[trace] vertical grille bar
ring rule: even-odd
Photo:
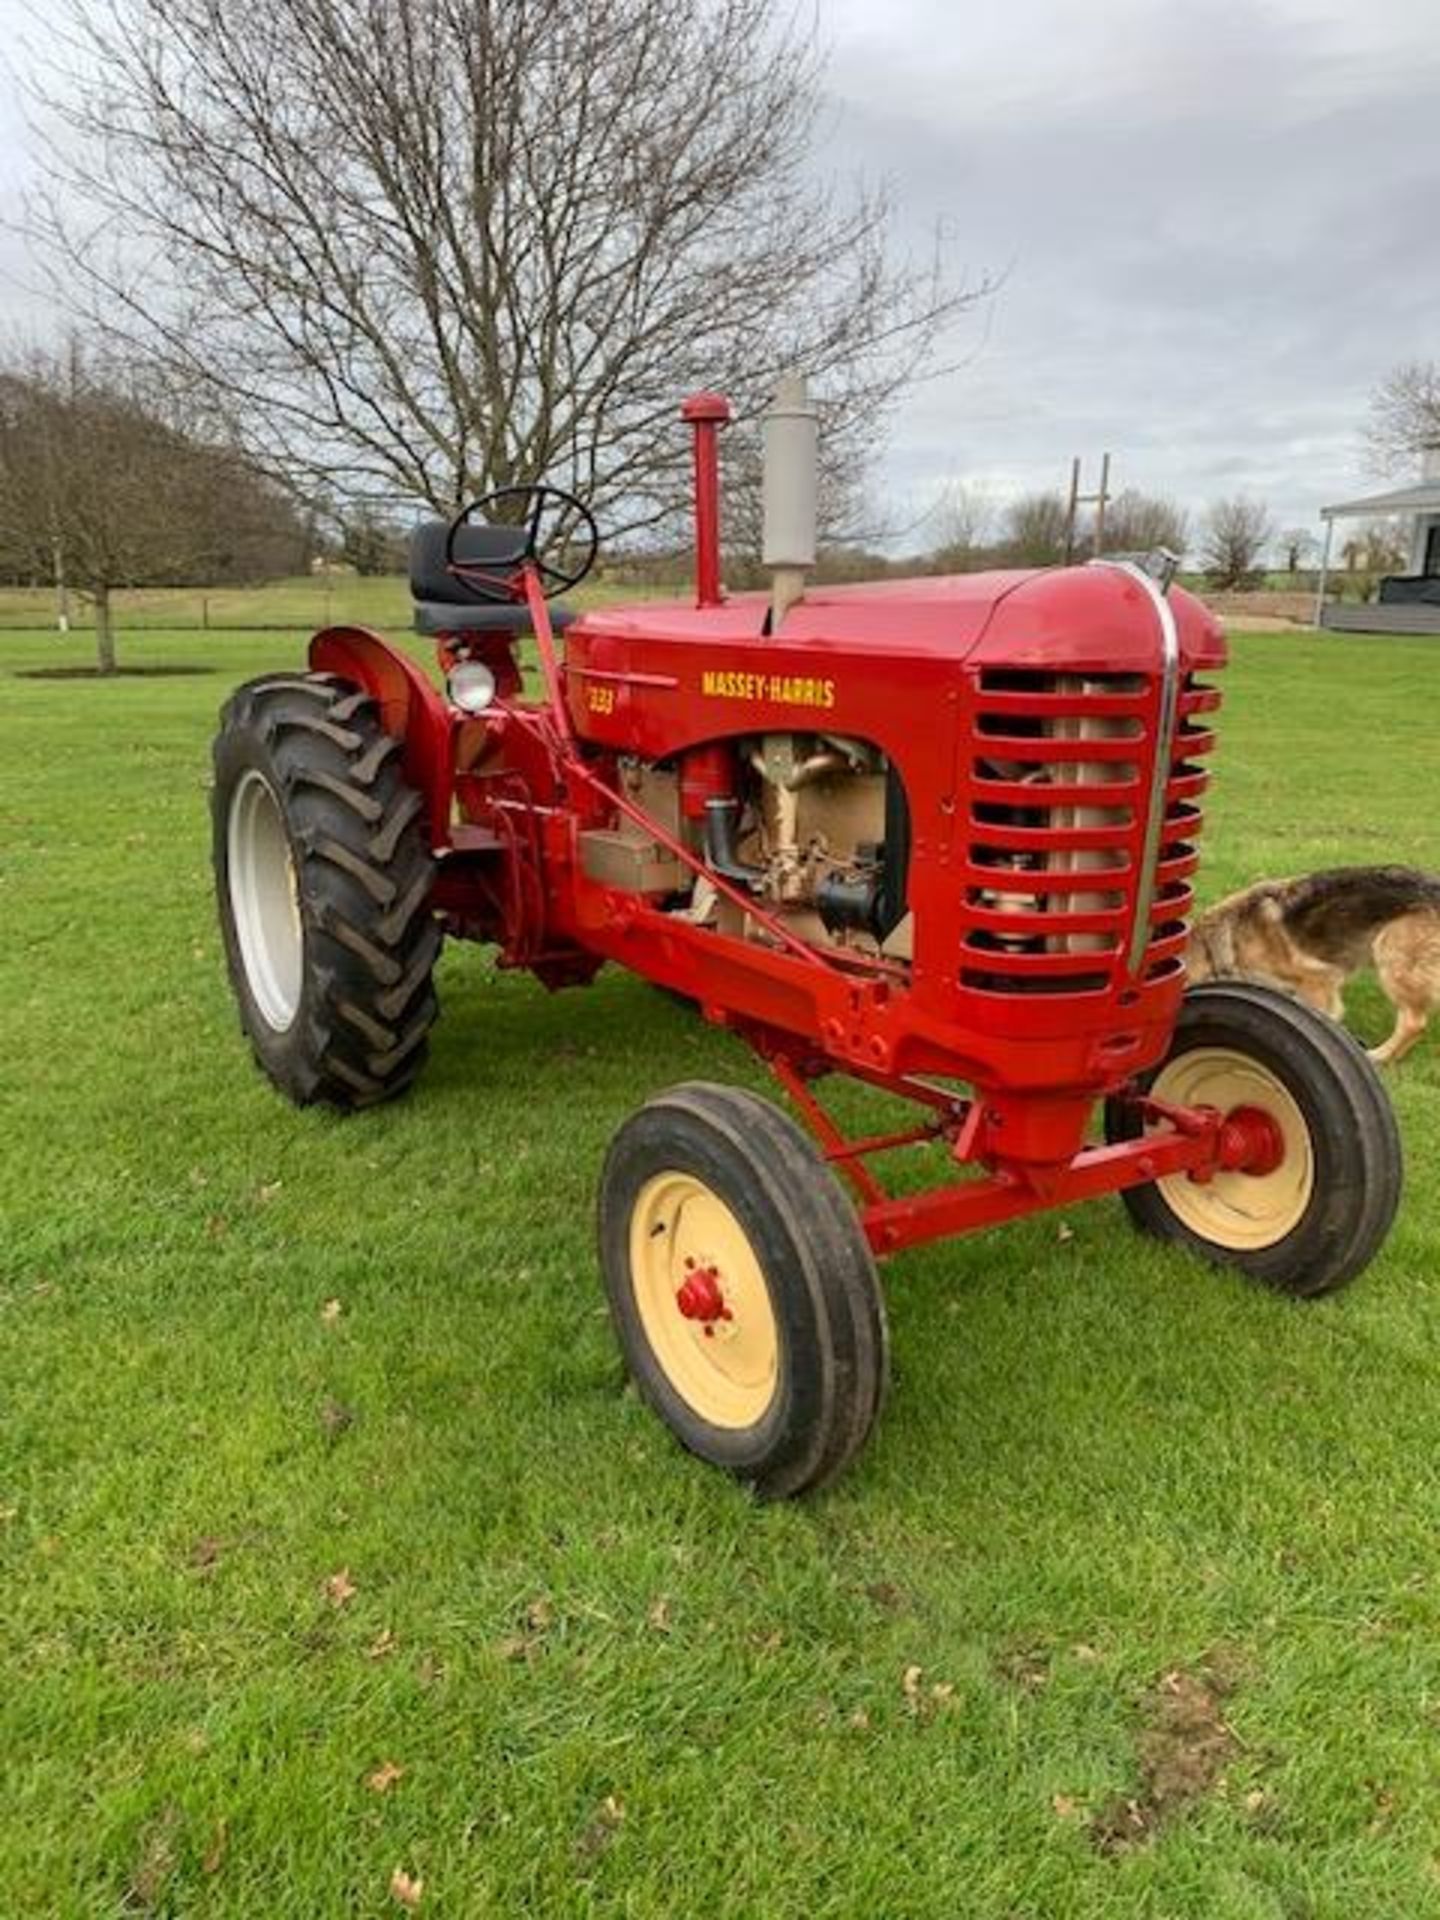
[[[1166,810],[1166,798],[1178,715],[1180,654],[1178,632],[1172,608],[1160,583],[1135,561],[1098,559],[1090,564],[1109,566],[1130,576],[1144,589],[1154,606],[1161,639],[1161,677],[1151,779],[1144,830],[1143,853],[1134,904],[1134,916],[1127,962],[1130,976],[1139,975],[1145,963],[1156,884],[1156,872]]]

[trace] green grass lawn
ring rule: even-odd
[[[345,1121],[287,1108],[250,1066],[224,980],[209,888],[205,781],[214,711],[233,680],[302,657],[302,636],[121,635],[121,659],[208,661],[210,677],[58,683],[2,676],[88,650],[38,633],[0,641],[0,1915],[318,1917],[397,1913],[393,1870],[423,1881],[422,1915],[855,1916],[1333,1920],[1440,1913],[1440,1374],[1438,1046],[1423,1045],[1393,1080],[1409,1154],[1409,1193],[1386,1255],[1346,1294],[1298,1307],[1134,1238],[1116,1201],[903,1255],[888,1266],[895,1384],[859,1469],[814,1503],[767,1509],[681,1453],[623,1385],[600,1297],[590,1213],[608,1134],[648,1092],[694,1075],[762,1083],[744,1052],[621,972],[558,998],[458,947],[442,963],[444,1011],[427,1077],[400,1107]],[[1437,650],[1427,641],[1260,637],[1236,643],[1211,821],[1205,891],[1330,861],[1439,861],[1431,802]],[[1367,1040],[1387,1029],[1370,985],[1352,999]]]

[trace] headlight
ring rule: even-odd
[[[452,703],[469,714],[478,714],[489,708],[497,692],[495,675],[482,661],[466,660],[456,664],[447,677],[447,690]]]

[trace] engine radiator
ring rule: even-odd
[[[1220,692],[1187,676],[1180,687],[1173,738],[1161,742],[1159,681],[1139,674],[1062,675],[1027,669],[982,669],[975,685],[968,747],[969,794],[963,873],[965,915],[959,981],[968,988],[1002,994],[1074,994],[1147,984],[1181,968],[1207,776],[1202,760],[1215,739],[1202,717],[1219,706]],[[1134,937],[1156,752],[1170,756],[1144,939]]]

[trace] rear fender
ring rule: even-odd
[[[308,647],[311,670],[332,674],[360,685],[377,700],[385,730],[403,743],[403,769],[409,782],[426,797],[432,844],[438,849],[449,845],[453,790],[452,720],[446,706],[417,663],[374,632],[363,627],[337,626],[318,631]]]

